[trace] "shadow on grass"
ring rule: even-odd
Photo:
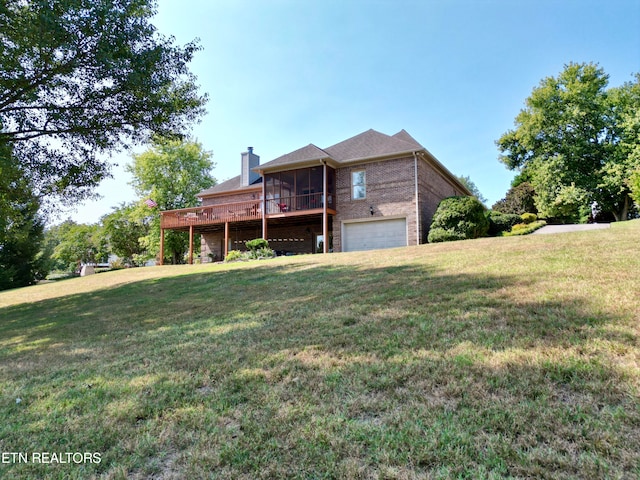
[[[27,451],[33,444],[46,445],[62,434],[69,445],[83,441],[105,453],[105,460],[93,473],[107,472],[121,465],[147,476],[174,468],[197,477],[212,469],[225,468],[229,475],[351,477],[386,474],[384,468],[398,469],[400,478],[422,473],[463,476],[478,474],[534,476],[557,472],[570,476],[623,476],[637,470],[640,419],[637,399],[629,394],[629,374],[609,359],[616,351],[624,353],[639,346],[636,334],[614,327],[627,319],[601,313],[585,298],[540,299],[535,280],[499,275],[450,275],[420,264],[366,269],[302,263],[288,266],[260,265],[253,268],[153,280],[0,310],[0,364],[9,392],[26,397],[23,409],[6,397],[0,406],[13,415],[2,431],[5,451]],[[198,458],[165,460],[168,450],[200,451]],[[143,445],[134,440],[142,431],[159,438]],[[168,428],[173,434],[159,435]]]
[[[564,347],[596,338],[632,346],[638,346],[637,336],[604,327],[621,319],[594,311],[587,298],[565,298],[555,301],[518,298],[510,288],[517,287],[520,291],[535,290],[533,282],[508,276],[470,275],[444,275],[423,266],[393,266],[367,270],[304,264],[273,267],[266,265],[248,269],[148,280],[89,293],[0,308],[0,338],[4,339],[0,353],[8,361],[17,348],[36,344],[38,350],[53,345],[62,350],[75,342],[96,341],[115,344],[120,339],[135,334],[206,328],[245,321],[252,322],[257,349],[265,332],[286,331],[287,337],[277,336],[269,340],[269,350],[275,340],[283,348],[298,348],[323,342],[327,348],[386,356],[393,355],[406,348],[448,349],[459,342],[470,342],[489,349],[524,348],[539,345]],[[380,336],[379,342],[360,341],[364,334]]]

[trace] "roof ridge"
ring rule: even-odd
[[[411,144],[415,146],[419,146],[421,149],[424,148],[419,142],[404,129],[401,129],[400,131],[393,135],[392,136],[393,138],[404,141]]]
[[[260,165],[259,168],[262,169],[265,167],[271,167],[293,163],[326,158],[331,156],[328,152],[312,143],[280,156],[270,161]]]
[[[338,161],[345,161],[363,158],[373,158],[407,152],[418,149],[425,149],[407,133],[403,134],[399,131],[400,136],[390,136],[374,129],[370,129],[366,131],[326,148],[325,151],[331,155],[331,157]]]

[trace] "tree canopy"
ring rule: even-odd
[[[13,160],[11,149],[6,145],[0,144],[0,290],[29,285],[46,275],[44,271],[44,258],[39,254],[44,240],[44,220],[38,212],[40,205],[39,200],[33,195],[29,179]]]
[[[140,154],[133,155],[133,162],[126,167],[133,177],[132,185],[141,199],[151,200],[153,207],[147,207],[149,214],[149,233],[142,242],[150,255],[159,252],[160,222],[159,210],[170,210],[197,206],[199,201],[196,195],[203,190],[215,185],[215,180],[211,174],[214,164],[211,160],[211,153],[203,149],[201,144],[195,141],[170,139],[155,137],[151,146],[148,150]],[[188,248],[188,239],[179,232],[168,231],[165,238],[165,247],[171,254],[173,263],[181,263],[183,254]]]
[[[485,204],[487,201],[486,197],[483,196],[479,189],[469,176],[455,176],[481,203]]]
[[[100,224],[78,224],[70,220],[68,220],[48,231],[48,235],[57,237],[55,246],[53,252],[53,258],[63,270],[74,271],[82,264],[93,264],[108,261],[109,249],[106,239],[102,233]]]
[[[511,214],[520,215],[526,213],[537,213],[537,210],[535,206],[535,191],[529,182],[523,182],[511,187],[504,198],[498,201],[492,206],[492,210],[500,212],[504,214]]]
[[[143,264],[146,259],[145,255],[146,251],[145,247],[140,240],[148,236],[150,225],[149,226],[150,218],[147,206],[142,202],[126,204],[122,205],[103,217],[102,222],[103,233],[107,239],[110,247],[110,251],[122,259],[124,264],[137,265]]]
[[[199,47],[195,41],[182,47],[174,45],[174,39],[160,34],[150,22],[157,6],[154,0],[5,0],[0,5],[0,142],[12,146],[14,155],[33,182],[34,192],[40,197],[76,199],[87,197],[95,185],[109,174],[109,164],[104,153],[147,140],[151,134],[172,135],[181,133],[202,114],[206,97],[198,93],[195,78],[186,67]]]
[[[520,111],[515,120],[515,129],[507,131],[496,143],[501,153],[500,159],[508,168],[521,171],[520,176],[530,181],[535,191],[536,207],[542,217],[575,220],[589,210],[592,203],[597,202],[601,210],[611,212],[617,219],[624,220],[628,216],[630,204],[629,178],[640,159],[633,156],[638,144],[638,125],[637,112],[640,108],[640,96],[638,92],[640,76],[618,88],[607,89],[609,77],[603,69],[593,64],[578,64],[570,63],[558,76],[543,79],[526,100],[526,108]]]

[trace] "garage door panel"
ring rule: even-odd
[[[357,251],[398,247],[407,245],[406,219],[401,217],[400,219],[382,220],[348,223],[344,223],[344,251]]]

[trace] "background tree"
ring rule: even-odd
[[[159,210],[168,210],[192,207],[199,205],[197,193],[214,185],[215,181],[211,174],[214,164],[211,160],[212,153],[203,150],[202,145],[195,141],[170,139],[155,137],[152,145],[147,151],[133,156],[133,163],[126,168],[133,176],[132,184],[137,194],[143,199],[149,199],[156,203],[156,207],[149,207],[149,233],[143,240],[143,244],[149,253],[155,256],[159,253],[160,221]],[[181,232],[167,231],[165,238],[165,250],[169,253],[172,263],[181,263],[188,248],[188,237]]]
[[[507,214],[511,214],[520,215],[524,213],[538,213],[537,209],[535,206],[535,191],[531,183],[525,181],[516,185],[511,187],[507,192],[505,197],[497,202],[492,206],[492,210]]]
[[[183,131],[202,114],[206,97],[198,94],[195,79],[186,67],[199,47],[192,42],[183,47],[175,46],[173,37],[163,37],[149,21],[157,8],[153,0],[5,0],[0,6],[0,143],[10,145],[24,172],[32,181],[34,194],[41,198],[79,199],[88,196],[95,185],[109,173],[108,161],[102,153],[148,140],[150,133],[168,135]]]
[[[631,191],[631,195],[637,206],[640,208],[640,169],[633,172],[630,177],[628,183]]]
[[[108,261],[109,252],[109,248],[106,240],[99,225],[78,224],[70,220],[59,225],[56,231],[58,242],[53,251],[53,256],[65,270],[73,272],[82,264],[94,264]]]
[[[455,176],[481,203],[486,204],[487,200],[481,193],[475,183],[471,180],[469,176]]]
[[[624,136],[621,121],[631,107],[621,104],[620,99],[625,98],[631,106],[635,100],[633,96],[614,95],[606,89],[609,79],[602,69],[593,64],[571,64],[566,66],[559,76],[545,78],[526,100],[526,108],[519,113],[515,121],[516,128],[507,132],[496,142],[501,153],[500,159],[508,168],[519,170],[524,177],[530,179],[536,193],[535,200],[537,209],[542,217],[556,217],[575,220],[597,200],[602,210],[611,212],[620,220],[627,219],[629,191],[626,180],[631,173],[625,165],[629,157],[628,151],[622,148]],[[623,88],[635,91],[638,79],[636,75],[636,84],[628,84]]]
[[[134,266],[143,264],[147,257],[145,247],[140,240],[148,236],[150,227],[149,223],[150,219],[148,215],[147,209],[143,202],[138,203],[124,204],[117,208],[111,213],[102,217],[103,233],[108,241],[111,252],[122,258],[124,262]]]
[[[617,128],[612,137],[613,148],[611,149],[609,157],[603,166],[601,178],[595,199],[601,208],[617,213],[616,220],[625,219],[633,213],[632,196],[632,180],[634,173],[640,169],[640,74],[636,74],[633,82],[627,82],[620,87],[609,89],[608,96],[610,115]]]

